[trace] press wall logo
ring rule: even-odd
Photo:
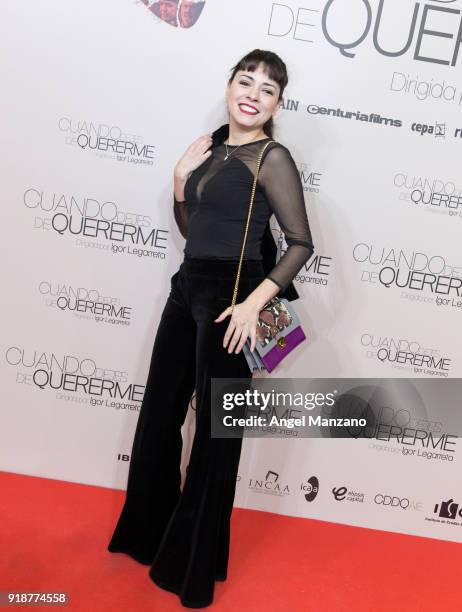
[[[455,308],[460,312],[462,308],[462,268],[448,264],[442,255],[379,246],[369,243],[361,242],[353,246],[352,255],[355,262],[361,264],[361,271],[360,280],[393,291],[400,291],[399,295],[401,299],[407,299],[414,302],[429,303],[446,308]]]
[[[446,355],[443,355],[439,349],[424,345],[418,340],[364,332],[360,336],[361,346],[365,349],[364,354],[366,358],[376,360],[385,365],[403,371],[407,371],[413,374],[448,377],[451,369],[452,359]]]
[[[456,455],[458,435],[451,433],[440,420],[435,420],[429,412],[432,404],[426,405],[420,393],[416,392],[415,386],[398,377],[393,384],[393,389],[391,393],[377,387],[365,385],[364,393],[343,393],[332,407],[324,405],[321,411],[327,416],[340,416],[347,419],[362,418],[366,421],[365,425],[346,426],[344,430],[348,437],[369,440],[368,448],[372,450],[432,461],[453,462]],[[438,402],[435,407],[436,414],[438,414],[439,407]],[[363,391],[361,385],[358,391]]]
[[[249,479],[248,488],[251,492],[258,493],[280,496],[290,495],[290,492],[288,484],[284,483],[279,480],[279,474],[269,469],[263,479],[259,479],[250,477]]]
[[[153,166],[155,145],[144,144],[141,136],[124,131],[119,126],[73,118],[64,116],[58,119],[58,130],[64,134],[64,141],[66,145],[77,147],[84,152],[92,152],[101,158],[111,159],[120,163],[127,163],[148,166]]]
[[[295,162],[300,176],[301,182],[304,192],[316,193],[320,193],[321,187],[321,180],[323,175],[319,172],[309,168],[308,164],[301,162]]]
[[[462,519],[462,508],[458,502],[455,502],[453,498],[449,498],[448,500],[435,504],[433,512],[433,516],[426,516],[424,520],[444,524],[449,524],[457,526],[462,526],[461,517]]]
[[[345,486],[333,487],[332,492],[333,496],[336,501],[344,501],[358,503],[364,503],[365,499],[365,494],[362,492],[356,491]]]
[[[329,282],[331,274],[332,257],[326,255],[316,254],[309,259],[302,267],[298,273],[294,278],[294,280],[302,284],[310,284],[323,286],[327,286]]]
[[[382,506],[386,508],[391,508],[401,510],[408,510],[415,511],[419,512],[423,510],[423,503],[420,501],[411,500],[406,497],[400,497],[392,495],[381,493],[377,493],[374,497],[374,504]]]
[[[440,81],[438,77],[424,78],[418,74],[412,75],[403,72],[395,71],[392,75],[390,80],[389,91],[398,95],[411,97],[420,102],[424,102],[428,100],[436,101],[440,101],[445,103],[456,104],[460,107],[462,104],[462,92],[456,84],[446,82],[446,80]]]
[[[396,188],[399,200],[407,202],[417,211],[421,211],[444,214],[453,217],[462,217],[462,192],[453,180],[448,180],[437,177],[431,177],[411,175],[404,172],[398,172],[393,178],[394,187]]]
[[[313,46],[313,53],[317,52],[315,47],[321,41],[337,49],[340,55],[350,61],[357,57],[363,58],[367,55],[377,54],[397,62],[404,56],[417,62],[425,62],[425,67],[430,63],[452,67],[457,66],[462,38],[462,20],[459,0],[433,0],[425,2],[388,2],[384,11],[384,0],[377,2],[370,0],[351,0],[347,3],[342,0],[324,0],[315,8],[297,5],[291,6],[275,2],[270,5],[267,29],[268,36],[293,39],[295,44],[306,43]],[[395,41],[388,33],[397,24],[401,25],[399,39]]]
[[[296,99],[286,98],[283,97],[278,107],[284,110],[291,112],[303,112],[305,117],[309,115],[319,115],[327,118],[344,119],[350,121],[355,121],[359,123],[366,123],[395,128],[403,127],[402,119],[382,116],[380,113],[355,109],[345,109],[340,107],[319,105],[314,103],[304,104],[300,105],[300,101]]]
[[[300,487],[302,491],[307,502],[312,502],[317,496],[319,492],[319,479],[315,476],[311,476],[306,482],[302,482]]]
[[[46,306],[77,317],[118,326],[127,326],[131,324],[132,307],[122,303],[120,298],[103,294],[100,290],[95,288],[77,287],[67,283],[53,282],[49,280],[41,280],[38,284],[38,292],[42,296]]]
[[[450,462],[454,461],[458,436],[440,430],[442,424],[423,419],[416,421],[414,417],[409,417],[409,424],[403,424],[406,420],[408,410],[404,409],[397,411],[391,408],[385,407],[395,415],[392,419],[388,414],[385,421],[379,420],[374,428],[373,435],[366,435],[362,437],[376,438],[377,442],[370,442],[369,448],[378,451],[393,452],[400,453],[404,456],[434,461]],[[392,423],[396,417],[396,424]]]
[[[446,123],[441,123],[437,122],[434,124],[424,124],[415,122],[411,124],[411,131],[420,136],[434,136],[435,138],[439,138],[446,139]]]
[[[332,257],[325,255],[317,254],[313,254],[303,266],[293,280],[302,284],[308,283],[316,285],[327,285],[330,279],[330,272]],[[285,242],[283,233],[277,225],[271,225],[271,230],[275,235],[275,241],[281,245],[281,258],[288,249],[284,246]]]
[[[56,399],[79,404],[86,404],[111,408],[118,410],[138,411],[143,398],[145,385],[140,385],[130,381],[127,372],[99,366],[92,357],[78,357],[74,355],[58,355],[52,352],[12,345],[4,349],[4,358],[6,365],[11,367],[15,373],[15,383],[35,386],[39,391],[47,390],[54,391]]]
[[[402,127],[402,121],[399,119],[383,116],[379,113],[373,112],[365,112],[361,110],[353,109],[345,109],[332,107],[320,106],[317,104],[312,103],[307,105],[306,110],[309,115],[320,115],[330,118],[334,117],[340,119],[353,120],[358,122],[369,123],[389,127]]]
[[[42,189],[30,186],[23,194],[24,206],[35,213],[33,220],[33,228],[47,232],[51,232],[60,237],[67,236],[75,239],[75,246],[109,251],[113,254],[120,254],[134,256],[141,258],[165,259],[167,254],[169,231],[160,227],[154,227],[150,216],[132,211],[125,210],[112,200],[97,199],[89,196],[80,196],[69,193],[46,192]]]

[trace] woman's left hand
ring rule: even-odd
[[[235,305],[231,316],[231,306],[227,307],[215,320],[216,323],[223,320],[230,314],[231,318],[223,340],[223,347],[226,348],[229,340],[231,340],[228,347],[228,353],[231,353],[236,346],[235,354],[239,353],[249,336],[251,340],[251,350],[255,350],[256,340],[256,329],[260,308],[252,301],[247,299],[242,302]]]

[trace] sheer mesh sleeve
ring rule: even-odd
[[[174,213],[174,217],[180,232],[185,239],[187,238],[188,226],[189,214],[189,210],[187,201],[178,201],[173,194],[174,206],[173,205]]]
[[[272,280],[284,291],[308,259],[312,256],[314,249],[310,228],[306,212],[303,188],[298,170],[289,150],[278,142],[278,145],[270,145],[267,152],[262,161],[258,180],[260,185],[264,188],[267,200],[284,235],[288,247],[286,251],[266,277]]]

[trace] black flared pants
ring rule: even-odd
[[[223,338],[230,320],[229,316],[217,323],[213,321],[231,302],[238,261],[190,258],[186,255],[178,270],[171,278],[171,290],[160,319],[154,343],[149,372],[132,447],[125,503],[108,547],[110,552],[124,552],[142,563],[150,565],[149,576],[158,586],[178,594],[185,607],[204,607],[213,602],[215,580],[225,580],[227,576],[230,535],[230,523],[243,438],[211,438],[211,378],[250,378],[251,374],[242,351],[230,353],[223,346]],[[180,466],[183,444],[181,430],[194,389],[196,393],[196,429],[182,492]],[[237,303],[243,300],[265,277],[261,261],[244,260],[241,271]]]

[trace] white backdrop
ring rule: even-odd
[[[459,44],[462,2],[391,0],[207,1],[193,27],[176,27],[157,17],[151,1],[115,0],[71,2],[44,0],[39,3],[3,3],[1,24],[3,180],[1,233],[3,305],[0,341],[3,392],[0,467],[7,471],[123,489],[126,483],[130,450],[159,317],[169,291],[169,280],[182,261],[184,243],[172,215],[172,173],[175,162],[192,140],[228,121],[223,94],[231,68],[241,56],[256,47],[279,53],[288,66],[290,78],[274,136],[289,147],[301,173],[317,253],[294,281],[303,299],[294,302],[310,340],[276,372],[278,377],[460,377],[461,371],[459,283],[462,276],[460,170],[462,128]],[[305,440],[245,440],[234,505],[279,513],[458,541],[462,541],[457,503],[462,505],[460,447],[448,457],[404,456],[397,441]],[[397,350],[434,357],[434,363],[419,370],[396,362]],[[192,411],[185,426],[185,463],[193,432]],[[108,137],[117,141],[118,154],[107,150]],[[108,389],[117,382],[120,394],[112,400]],[[440,510],[452,499],[448,521]],[[94,377],[94,388],[83,385]]]

